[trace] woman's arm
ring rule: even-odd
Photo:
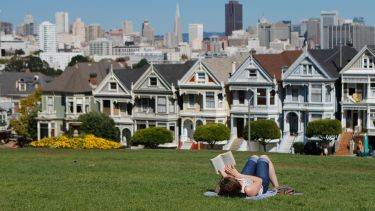
[[[257,177],[255,177],[257,179],[252,181],[254,181],[252,185],[248,186],[246,186],[244,192],[245,190],[246,195],[252,197],[252,196],[256,196],[259,192],[262,186],[262,179]],[[255,178],[253,177],[255,176],[251,176],[251,178]]]

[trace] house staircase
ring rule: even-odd
[[[293,143],[297,140],[297,136],[294,136],[289,135],[285,136],[280,145],[278,150],[277,151],[277,152],[282,153],[291,153],[291,149],[293,145]]]
[[[182,142],[179,148],[179,149],[184,150],[190,150],[192,148],[193,142],[189,141],[184,141],[186,142]]]
[[[353,137],[353,133],[351,132],[343,132],[341,136],[341,139],[338,144],[339,144],[338,150],[336,151],[336,155],[349,155],[351,154],[350,149],[350,141],[351,141]]]
[[[229,149],[229,150],[234,151],[236,151],[240,149],[241,145],[242,144],[244,140],[239,138],[236,138],[231,145]]]

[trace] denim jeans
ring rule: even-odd
[[[265,193],[267,192],[270,180],[269,179],[269,164],[267,159],[263,158],[258,158],[254,156],[251,156],[247,161],[244,167],[241,172],[242,174],[259,177],[260,178],[262,179],[263,193]]]

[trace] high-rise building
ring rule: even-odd
[[[12,34],[13,32],[13,24],[9,22],[0,22],[0,32],[2,32],[6,34]]]
[[[30,14],[24,16],[24,20],[23,24],[27,24],[34,23],[33,16]]]
[[[291,22],[289,21],[282,21],[280,22],[271,24],[270,39],[272,41],[279,40],[286,41],[284,40],[289,40],[290,42],[291,36]]]
[[[198,50],[202,49],[203,33],[203,24],[189,24],[189,44],[191,45],[193,50]]]
[[[265,17],[262,17],[258,22],[258,33],[259,45],[263,47],[269,48],[270,47],[271,37],[271,25]]]
[[[154,30],[149,23],[149,21],[147,20],[145,20],[142,25],[142,36],[145,42],[151,43],[151,45],[154,41]]]
[[[320,32],[321,33],[320,37],[321,41],[320,45],[321,49],[327,49],[328,47],[327,45],[328,41],[326,40],[328,33],[328,31],[325,31],[324,28],[328,26],[335,26],[339,24],[339,22],[338,11],[334,11],[321,11],[321,15],[320,26],[321,27]]]
[[[123,29],[123,35],[127,36],[132,34],[133,32],[133,25],[132,21],[127,20],[126,19],[123,23],[122,31]]]
[[[176,41],[178,45],[180,43],[183,42],[182,33],[182,32],[180,20],[180,11],[178,2],[177,1],[176,9],[176,13],[174,27],[174,32],[176,37]]]
[[[225,30],[226,36],[230,36],[232,32],[232,31],[239,30],[243,29],[243,8],[242,4],[240,4],[238,0],[229,0],[229,4],[228,2],[225,6]]]
[[[103,37],[103,33],[100,25],[98,24],[89,24],[91,25],[87,26],[85,31],[86,35],[86,42],[92,41],[93,40],[97,40],[95,39]]]
[[[312,18],[307,21],[306,38],[307,42],[308,41],[309,46],[312,46],[310,47],[315,48],[316,45],[320,45],[320,39],[321,41],[320,34],[321,36],[320,29],[320,21],[321,20]]]
[[[69,33],[69,16],[67,12],[56,12],[55,14],[56,32],[59,33]]]
[[[43,51],[43,52],[52,53],[57,52],[56,32],[56,25],[51,23],[47,21],[43,22],[39,25],[39,49]]]
[[[168,48],[172,48],[176,47],[176,37],[174,32],[167,32],[164,36],[164,46]]]
[[[79,16],[73,24],[72,31],[73,36],[75,36],[79,38],[80,43],[84,43],[86,39],[86,36],[85,25],[82,21],[81,18],[80,19]]]
[[[112,55],[113,41],[109,40],[105,38],[100,38],[89,42],[89,51],[90,55],[92,55],[107,56]]]

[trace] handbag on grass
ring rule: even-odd
[[[303,195],[303,193],[299,193],[294,190],[295,189],[289,186],[281,186],[277,188],[277,194],[280,195]]]

